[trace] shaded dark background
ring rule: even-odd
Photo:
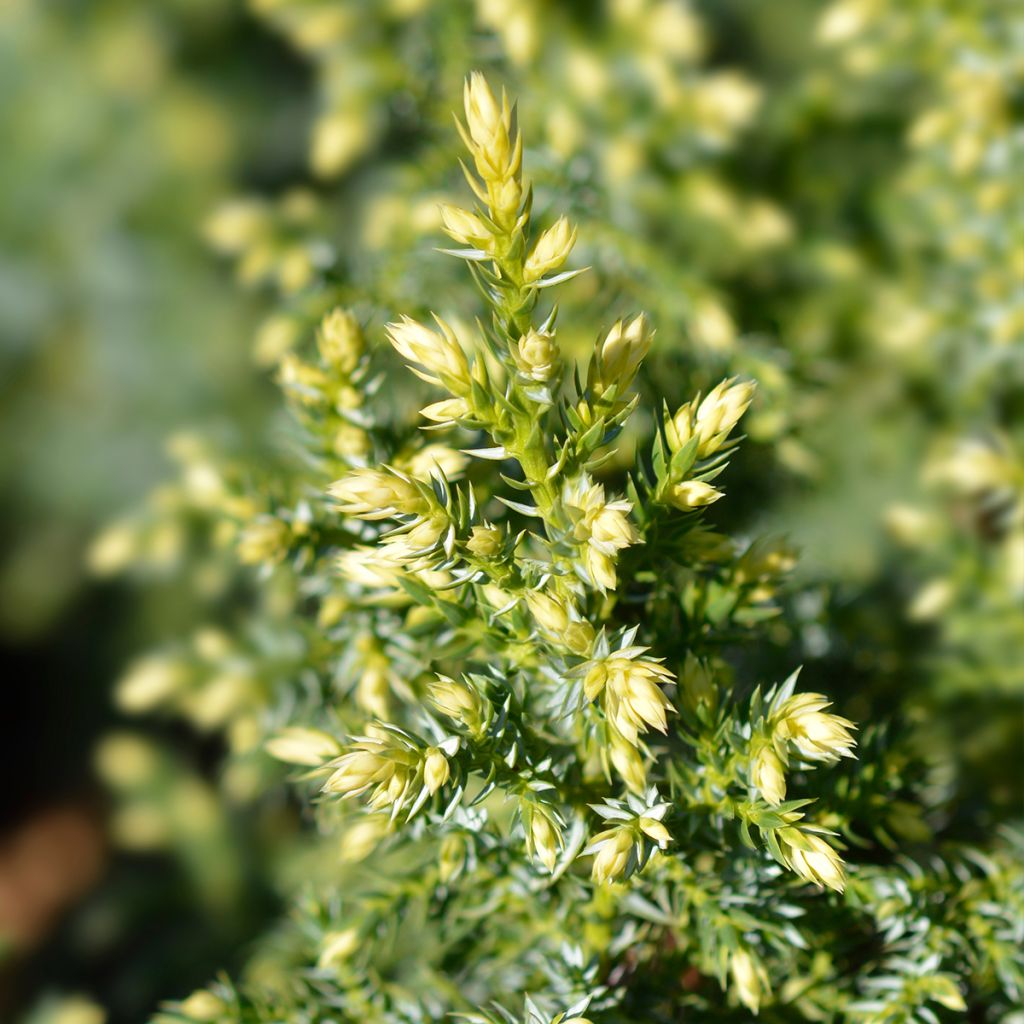
[[[75,878],[37,898],[29,935],[11,949],[0,940],[0,1019],[12,1020],[47,990],[94,993],[115,1010],[110,1021],[141,1021],[161,997],[203,983],[214,964],[234,964],[273,904],[246,857],[245,821],[231,821],[245,897],[216,915],[174,853],[119,854],[103,836],[111,802],[92,769],[97,738],[121,724],[110,700],[111,683],[143,646],[187,626],[194,614],[174,581],[157,579],[145,600],[129,582],[97,581],[86,572],[85,551],[99,529],[171,473],[165,438],[184,424],[243,433],[260,420],[273,391],[248,357],[256,307],[209,254],[199,228],[213,204],[238,186],[273,190],[300,171],[309,74],[287,46],[236,3],[61,2],[11,4],[0,15],[0,128],[6,141],[0,177],[0,488],[0,675],[4,686],[3,798],[0,802],[0,871],[18,872],[12,885],[29,900],[28,864],[38,868],[48,856]],[[161,737],[199,769],[215,764],[219,744],[166,724]],[[198,124],[196,137],[162,138],[153,125],[187,126]]]

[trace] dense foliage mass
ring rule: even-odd
[[[441,218],[486,305],[477,322],[400,318],[386,327],[392,348],[434,392],[415,418],[396,394],[394,359],[368,339],[357,311],[333,307],[320,318],[314,352],[302,346],[279,357],[278,377],[293,413],[292,453],[260,474],[203,472],[200,452],[184,453],[221,540],[236,538],[241,561],[263,567],[267,599],[233,636],[203,632],[191,651],[143,662],[120,687],[126,706],[177,705],[206,727],[231,722],[233,747],[266,772],[261,750],[300,769],[298,785],[324,844],[314,878],[296,892],[293,919],[262,943],[240,986],[224,981],[166,1009],[160,1021],[430,1021],[456,1010],[477,1021],[665,1021],[770,1012],[792,1019],[927,1020],[974,1006],[1009,1007],[1021,992],[1017,937],[1022,893],[1011,840],[985,851],[952,848],[915,859],[901,849],[927,839],[928,765],[871,722],[855,759],[854,726],[797,677],[767,677],[756,653],[778,612],[777,587],[795,563],[789,544],[769,536],[738,542],[709,525],[705,510],[723,497],[735,429],[754,396],[754,383],[730,377],[680,406],[677,394],[645,404],[632,388],[655,333],[645,314],[628,315],[601,331],[585,366],[564,358],[552,290],[582,273],[565,267],[578,233],[563,215],[537,230],[513,112],[477,74],[466,83],[464,136],[475,209],[444,205]]]
[[[290,152],[279,192],[228,201],[205,222],[205,236],[268,307],[253,350],[283,389],[288,413],[233,448],[190,431],[171,442],[181,475],[93,547],[98,571],[181,569],[195,596],[172,611],[196,628],[135,663],[115,692],[120,710],[184,718],[203,739],[198,771],[135,733],[113,733],[97,751],[98,771],[117,796],[112,834],[127,850],[173,850],[215,918],[231,918],[256,873],[278,895],[283,921],[237,955],[227,977],[161,1011],[164,1021],[439,1021],[448,1010],[503,1024],[701,1020],[864,1021],[1008,1020],[1021,1000],[1024,895],[1019,834],[1024,555],[1019,201],[1013,189],[1015,68],[1009,7],[932,0],[687,4],[673,0],[608,0],[604,4],[388,0],[252,0],[252,13],[307,66],[315,98],[307,175]],[[472,76],[458,133],[449,115],[468,68],[484,66],[521,98],[516,110]],[[252,826],[244,849],[231,837],[233,817]]]

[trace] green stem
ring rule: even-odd
[[[546,478],[550,467],[547,456],[542,445],[525,445],[512,452],[520,463],[527,481],[531,483],[531,492],[539,510],[547,523],[554,525],[555,509],[557,502],[557,490],[552,482]]]

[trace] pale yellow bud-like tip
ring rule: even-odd
[[[840,892],[844,891],[846,879],[842,861],[838,853],[820,836],[791,827],[787,827],[779,830],[778,835],[779,842],[793,871],[808,881]]]
[[[502,127],[508,128],[510,122],[507,100],[503,94],[500,107],[482,71],[474,71],[467,77],[464,88],[464,107],[470,136],[478,146],[489,142]]]
[[[318,966],[322,968],[337,967],[346,961],[358,950],[360,942],[359,931],[355,928],[350,928],[340,931],[330,932],[325,935],[321,947],[321,951],[318,961]]]
[[[429,793],[433,795],[446,784],[450,777],[451,773],[449,761],[443,752],[435,747],[427,751],[424,762],[424,784]]]
[[[786,793],[786,781],[781,760],[775,751],[770,745],[766,745],[754,756],[751,767],[751,781],[767,802],[777,805],[785,799]]]
[[[223,999],[206,990],[197,990],[184,1000],[180,1005],[180,1012],[192,1020],[199,1022],[211,1022],[216,1021],[228,1011],[228,1006]]]
[[[341,861],[345,863],[358,863],[370,855],[387,833],[388,826],[386,816],[369,816],[356,821],[344,834],[341,840],[339,854]]]
[[[661,850],[666,849],[672,839],[671,835],[668,830],[662,822],[653,818],[647,817],[641,817],[638,821],[639,826],[643,832],[657,844]]]
[[[533,616],[541,627],[550,632],[558,634],[565,630],[569,622],[568,614],[563,604],[548,595],[538,592],[531,592],[526,595],[526,602]]]
[[[460,418],[467,416],[471,412],[467,403],[463,398],[453,398],[442,400],[424,407],[419,414],[434,423],[443,424],[452,424]]]
[[[575,243],[577,230],[571,226],[567,218],[562,216],[550,228],[543,232],[524,264],[524,280],[528,283],[535,282],[548,273],[559,268],[568,257]]]
[[[266,742],[265,748],[270,755],[279,760],[293,764],[315,767],[340,754],[341,748],[333,736],[319,730],[301,727],[288,727]]]
[[[484,221],[477,215],[461,208],[446,204],[442,204],[440,210],[444,230],[455,240],[487,251],[492,238],[492,231]]]
[[[397,514],[421,515],[429,511],[429,504],[411,480],[396,472],[369,468],[356,471],[329,486],[328,493],[335,501],[342,512],[355,517],[371,520],[388,518]]]
[[[351,373],[356,367],[365,350],[365,341],[360,324],[352,312],[342,308],[335,308],[326,314],[320,324],[317,336],[317,342],[320,353],[325,362],[335,366],[345,373]]]
[[[537,812],[533,815],[530,827],[532,844],[536,855],[550,873],[554,870],[561,841],[557,831],[552,823],[545,814]]]
[[[488,525],[479,525],[472,528],[470,536],[466,542],[466,549],[476,557],[486,559],[495,557],[501,551],[503,536],[501,530],[496,527]]]
[[[452,329],[440,318],[434,317],[441,333],[436,332],[405,315],[400,320],[386,325],[386,332],[389,340],[398,353],[410,363],[422,366],[426,372],[413,370],[427,382],[438,384],[445,380],[460,386],[469,386],[469,367],[464,353]]]
[[[598,341],[588,377],[588,387],[597,397],[613,386],[617,387],[620,394],[631,384],[640,365],[650,349],[653,333],[647,316],[641,313],[630,320],[618,320],[604,337]]]
[[[538,331],[532,328],[513,345],[511,352],[517,368],[523,376],[538,382],[549,381],[556,373],[559,359],[559,349],[552,333]]]
[[[732,976],[735,993],[739,999],[752,1013],[757,1014],[767,989],[767,978],[763,967],[747,950],[739,949],[732,952],[729,959],[729,968]]]
[[[671,504],[680,509],[686,511],[707,506],[723,497],[723,493],[712,486],[702,481],[689,480],[681,482],[670,487],[667,495]]]
[[[611,746],[609,755],[613,767],[631,791],[639,794],[645,791],[647,783],[647,769],[643,758],[634,746],[611,728]]]
[[[602,834],[597,838],[601,843],[595,854],[592,870],[592,877],[595,882],[603,884],[617,880],[625,873],[634,839],[628,829],[615,829]]]
[[[751,403],[756,386],[752,381],[738,382],[734,378],[723,381],[715,387],[699,405],[694,418],[694,428],[700,440],[697,454],[699,458],[707,458],[720,448],[726,441],[730,433]]]

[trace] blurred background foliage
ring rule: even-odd
[[[0,219],[0,474],[6,495],[0,565],[0,632],[15,715],[31,723],[4,754],[25,785],[4,807],[9,831],[44,805],[69,801],[103,829],[115,866],[32,958],[13,952],[9,1005],[36,1005],[34,1021],[66,1021],[53,991],[89,990],[124,1022],[245,958],[244,944],[306,862],[294,815],[259,756],[220,761],[223,742],[244,753],[253,710],[238,711],[239,679],[272,659],[283,674],[289,658],[270,632],[243,651],[223,628],[258,602],[230,544],[210,543],[207,527],[222,481],[271,478],[280,450],[278,412],[268,383],[333,303],[353,305],[374,336],[395,311],[436,311],[455,322],[474,305],[458,261],[430,258],[442,241],[438,204],[460,195],[452,117],[467,70],[479,67],[519,97],[539,217],[553,202],[580,227],[574,264],[593,268],[566,288],[558,334],[569,355],[586,352],[600,321],[645,308],[658,329],[647,380],[676,395],[739,372],[760,382],[721,520],[734,532],[787,534],[802,548],[786,623],[776,630],[778,664],[803,660],[853,719],[912,722],[936,792],[934,828],[944,835],[979,840],[1020,810],[1021,722],[1024,572],[1021,190],[1014,186],[1024,48],[1009,0],[978,4],[948,0],[718,0],[560,0],[171,0],[163,3],[10,1],[0,15],[0,124],[5,142]],[[108,683],[128,654],[190,631],[189,666],[206,665],[191,701],[142,737],[121,728],[89,753],[112,720]],[[120,690],[122,711],[145,707],[173,669],[157,657],[137,663]],[[148,504],[104,533],[85,556],[97,527],[159,484]],[[290,595],[270,584],[257,607],[269,620]],[[108,578],[130,564],[148,583],[141,592]]]

